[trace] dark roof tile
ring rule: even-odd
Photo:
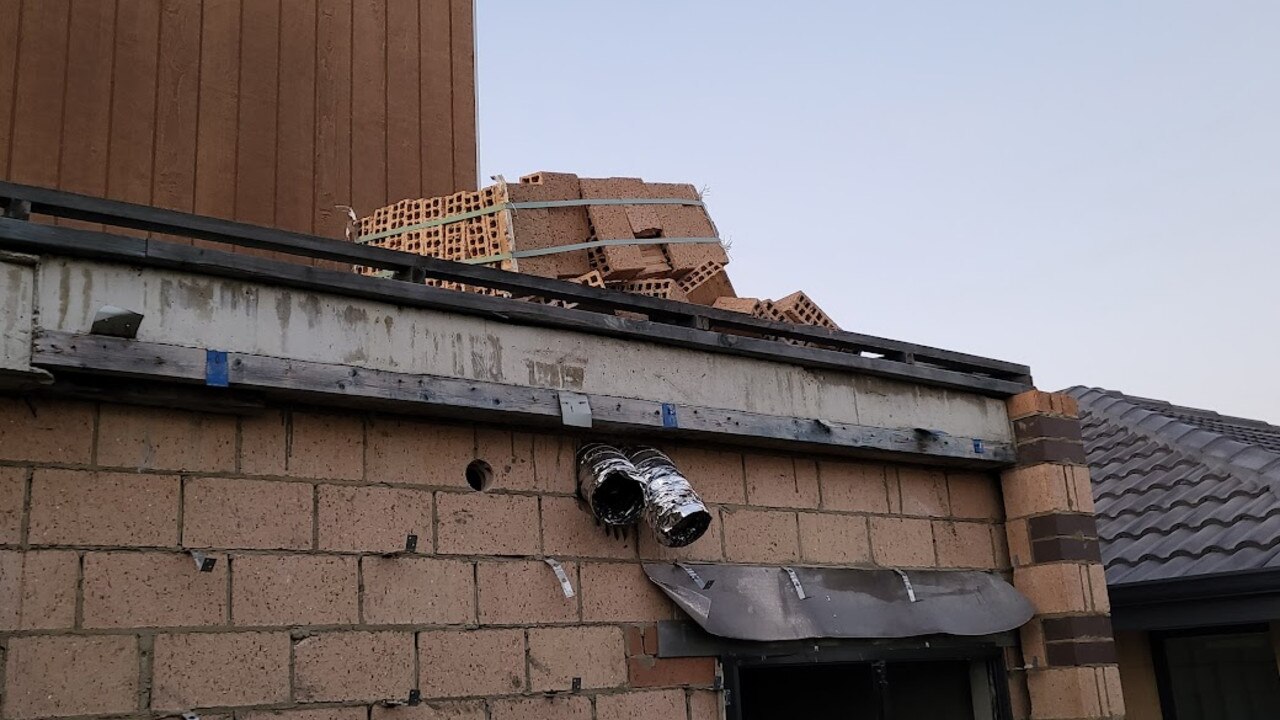
[[[1089,462],[1104,564],[1111,585],[1280,567],[1280,427],[1102,389],[1077,387],[1067,391],[1080,401],[1084,445]]]

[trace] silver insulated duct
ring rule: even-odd
[[[632,448],[627,455],[644,482],[645,516],[660,544],[670,547],[682,547],[690,544],[702,536],[708,528],[712,518],[705,506],[686,478],[682,475],[668,456],[652,447]]]
[[[619,449],[600,443],[590,443],[580,448],[577,454],[577,476],[578,492],[587,502],[596,518],[608,525],[628,525],[636,522],[644,511],[646,499],[644,481],[630,460]]]

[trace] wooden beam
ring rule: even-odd
[[[511,323],[558,328],[837,371],[853,372],[1003,397],[1023,391],[1029,386],[1024,382],[882,358],[871,358],[836,350],[792,345],[767,339],[752,338],[651,321],[633,320],[612,315],[435,288],[416,283],[399,282],[210,249],[0,218],[0,248],[130,263],[361,298],[398,305],[475,315]]]
[[[1020,384],[1024,390],[1030,386],[1029,369],[1023,365],[873,336],[765,320],[740,313],[580,285],[576,283],[441,260],[435,258],[191,214],[53,190],[0,182],[0,200],[24,201],[31,205],[32,212],[277,252],[394,270],[405,277],[421,276],[502,290],[518,296],[534,296],[576,303],[582,307],[608,312],[619,310],[645,314],[652,320],[688,327],[736,330],[802,341],[852,353],[872,353],[893,361],[925,364],[942,369],[986,375]],[[362,282],[386,282],[378,278],[362,278]]]
[[[587,394],[593,413],[593,432],[756,446],[985,468],[1006,466],[1016,459],[1010,443],[959,437],[913,428],[885,428],[679,404],[664,417],[663,402],[594,394]],[[562,428],[557,390],[434,376],[365,369],[357,367],[231,352],[227,356],[229,387],[296,402],[386,410],[408,414],[429,414],[546,428]],[[35,341],[32,364],[56,372],[64,371],[189,384],[205,384],[207,350],[102,336],[43,331]]]

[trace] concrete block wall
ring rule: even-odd
[[[648,533],[609,538],[574,498],[573,438],[479,426],[430,423],[359,414],[272,410],[251,418],[134,406],[6,397],[0,403],[0,716],[6,720],[100,716],[155,719],[191,709],[217,720],[528,720],[538,718],[711,720],[720,716],[715,658],[660,659],[655,623],[683,616],[641,571],[642,560],[680,559],[737,563],[1007,569],[1009,564],[999,483],[993,475],[679,445],[668,448],[714,510],[709,534],[681,551],[659,547]],[[484,491],[471,489],[464,468],[478,457],[493,471]],[[560,561],[576,592],[567,599],[544,557]],[[187,550],[202,549],[218,561],[212,572],[198,572]],[[388,707],[384,701],[405,701],[413,688],[421,691],[420,706]],[[416,553],[402,553],[409,533],[418,536]]]

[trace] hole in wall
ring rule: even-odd
[[[466,468],[465,473],[467,484],[474,490],[480,491],[485,490],[489,487],[492,481],[493,473],[492,468],[486,461],[477,459],[469,463]]]

